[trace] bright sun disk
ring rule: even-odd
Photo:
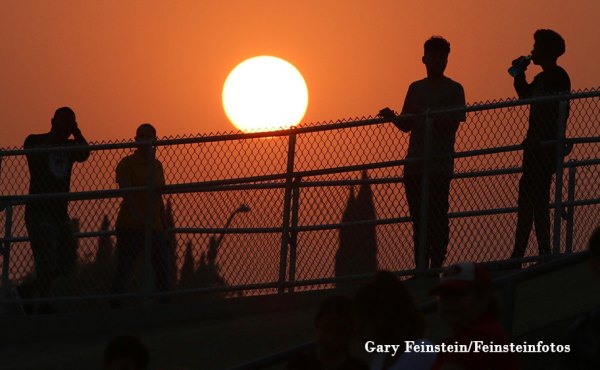
[[[228,76],[223,86],[222,99],[225,112],[230,121],[239,129],[246,132],[266,131],[281,128],[288,128],[297,124],[302,120],[308,105],[308,89],[303,77],[297,69],[287,61],[273,56],[258,56],[246,60],[234,68]]]

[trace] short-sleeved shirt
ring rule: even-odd
[[[531,108],[529,120],[529,127],[527,133],[527,138],[535,138],[542,141],[555,139],[558,131],[559,107],[559,102],[555,102],[537,103],[531,104]],[[528,87],[527,96],[532,97],[557,94],[570,91],[571,85],[569,76],[564,69],[559,66],[555,66],[536,75],[533,81]]]
[[[483,352],[441,352],[430,370],[438,370],[448,363],[454,363],[462,367],[466,370],[518,370],[518,360],[515,353],[503,353],[495,352],[491,353]],[[485,344],[506,345],[510,345],[510,339],[496,318],[491,315],[485,315],[475,320],[468,328],[445,340],[444,343],[449,344],[469,345],[473,341],[481,341]]]
[[[147,205],[148,201],[146,192],[137,192],[124,197],[122,204],[117,217],[116,227],[125,229],[142,230],[145,226],[145,217],[147,213]],[[141,151],[136,150],[133,154],[123,158],[116,167],[116,181],[120,186],[127,184],[132,187],[146,186],[148,182],[148,171],[147,160]],[[159,231],[164,229],[163,218],[163,206],[161,196],[155,193],[151,212],[152,224],[152,230]],[[165,186],[163,166],[158,159],[154,159],[152,168],[154,181],[153,186]]]
[[[55,151],[31,153],[26,154],[30,175],[30,179],[29,194],[66,193],[70,191],[70,184],[72,167],[74,162],[84,162],[89,156],[89,150],[78,150],[76,151]],[[29,216],[54,218],[57,217],[63,218],[67,217],[68,203],[67,199],[58,199],[54,200],[44,200],[28,201],[26,208],[26,215]],[[28,136],[24,143],[24,148],[28,149],[50,147],[54,146],[49,143],[50,137],[50,133],[45,134],[33,134]],[[68,140],[60,146],[66,146],[81,145],[74,140]]]
[[[464,90],[461,84],[443,76],[441,81],[433,82],[427,78],[414,82],[410,85],[403,105],[402,114],[416,114],[423,113],[428,110],[464,106],[465,102]],[[464,112],[450,114],[434,116],[431,134],[431,156],[448,156],[454,153],[455,136],[459,123],[467,118]],[[407,158],[423,158],[425,154],[425,137],[426,131],[425,118],[412,121],[409,127],[398,125],[403,130],[411,130]],[[446,158],[436,158],[430,161],[430,174],[452,176],[454,165],[453,157]],[[421,174],[423,164],[419,162],[406,163],[405,174]]]
[[[540,140],[551,140],[555,138],[558,131],[559,102],[551,102],[547,103],[537,103],[531,104],[531,111],[529,115],[529,128],[527,131],[527,137],[534,137]],[[529,86],[531,97],[557,94],[563,92],[569,92],[571,89],[571,81],[566,71],[559,66],[555,66],[537,74]]]

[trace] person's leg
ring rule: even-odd
[[[522,258],[525,254],[533,222],[532,196],[535,191],[535,165],[532,160],[531,153],[525,149],[523,160],[523,173],[520,180],[519,185],[517,223],[515,235],[515,240],[514,247],[511,258]]]
[[[143,233],[138,231],[118,228],[116,230],[116,237],[117,241],[116,245],[117,263],[117,271],[112,286],[112,294],[121,294],[125,292],[128,281],[131,275],[133,266],[138,254],[143,247]]]
[[[50,286],[57,276],[58,254],[57,250],[58,246],[59,233],[54,222],[38,217],[34,217],[27,220],[26,223],[35,265],[35,277],[29,283],[25,283],[19,293],[26,297],[32,297],[36,295],[46,298],[49,294]]]
[[[410,176],[405,174],[404,179],[405,191],[409,210],[409,214],[413,224],[413,238],[415,269],[418,265],[420,237],[419,238],[420,215],[420,200],[421,196],[420,191],[421,191],[420,176]]]
[[[549,211],[550,189],[553,174],[551,169],[551,165],[546,164],[539,173],[537,190],[533,199],[533,213],[536,237],[537,238],[539,254],[540,256],[550,254],[551,250],[550,233],[550,216]]]
[[[29,299],[37,297],[46,298],[50,297],[50,291],[53,283],[60,274],[60,264],[61,232],[59,224],[55,220],[39,215],[26,215],[26,225],[28,232],[35,264],[35,278],[27,280],[20,286],[16,289],[21,299]],[[23,304],[23,310],[27,313],[32,313],[36,312],[41,314],[58,312],[51,304],[43,303],[45,304]]]
[[[430,190],[431,188],[429,207],[428,228],[429,241],[431,260],[431,268],[437,268],[442,267],[446,255],[449,238],[449,222],[448,215],[449,203],[450,177],[446,176],[432,176]]]
[[[172,268],[172,258],[166,236],[165,231],[160,231],[156,232],[153,232],[152,259],[153,268],[155,273],[157,289],[159,292],[171,290],[174,282],[174,272]]]
[[[61,275],[66,276],[70,274],[75,270],[77,262],[77,252],[78,244],[73,234],[73,227],[70,219],[67,218],[56,222],[56,227],[58,234],[57,256],[58,256],[56,269],[58,274]]]

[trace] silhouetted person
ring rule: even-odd
[[[335,257],[335,277],[349,275],[375,273],[377,269],[377,250],[376,229],[375,225],[353,225],[340,227],[339,236],[339,248]],[[365,220],[376,220],[376,215],[373,200],[373,195],[370,184],[361,184],[357,197],[354,194],[354,188],[350,187],[350,193],[346,207],[342,216],[342,223]],[[367,171],[362,171],[362,179],[367,181],[368,177]],[[343,285],[338,282],[336,286]]]
[[[555,144],[543,146],[540,142],[557,139],[559,123],[559,101],[554,102],[538,103],[531,104],[527,135],[523,143],[523,172],[519,184],[518,211],[515,241],[512,258],[524,257],[533,223],[534,224],[538,244],[539,254],[544,255],[550,253],[550,221],[548,204],[552,175],[555,171],[557,150]],[[520,98],[524,98],[570,92],[571,86],[569,76],[565,70],[557,65],[557,60],[565,51],[565,43],[561,36],[554,31],[541,29],[534,32],[534,44],[531,56],[534,64],[541,66],[542,72],[536,75],[531,84],[527,83],[524,72],[514,77],[514,87]],[[512,62],[517,64],[518,59]]]
[[[152,231],[151,236],[151,261],[154,269],[158,291],[168,291],[172,286],[170,255],[168,248],[165,229],[166,222],[164,205],[161,194],[154,191],[151,209],[147,209],[148,200],[146,191],[124,195],[122,203],[116,220],[116,232],[117,242],[116,249],[118,262],[117,269],[112,291],[116,294],[123,293],[131,273],[135,260],[145,247],[145,230],[146,216],[150,217]],[[123,158],[116,167],[116,180],[120,188],[147,186],[149,177],[148,171],[152,171],[152,177],[153,185],[157,187],[165,185],[164,173],[162,164],[154,155],[155,148],[149,143],[156,138],[156,129],[146,122],[137,128],[135,140],[142,145],[132,154]],[[110,303],[114,307],[118,307],[122,304],[116,300]],[[152,157],[152,163],[148,162],[149,157]]]
[[[139,339],[133,336],[125,335],[116,337],[109,342],[104,351],[103,362],[103,370],[144,370],[148,368],[149,359],[150,357],[147,349]]]
[[[442,341],[447,344],[469,345],[472,341],[482,341],[486,344],[508,345],[512,342],[499,322],[500,309],[491,289],[491,281],[483,265],[472,263],[460,263],[449,266],[442,272],[439,283],[432,289],[431,293],[437,296],[440,314],[443,321],[453,328],[454,335]],[[442,370],[446,369],[459,370],[513,370],[518,369],[516,353],[486,353],[481,351],[461,352],[446,352],[440,353],[431,370]]]
[[[368,366],[363,361],[351,356],[349,352],[349,345],[353,332],[353,317],[352,300],[344,296],[332,296],[324,301],[320,306],[315,317],[315,325],[317,332],[317,349],[306,353],[302,353],[291,358],[287,365],[287,370],[367,370]]]
[[[375,345],[395,344],[401,346],[397,353],[376,353],[372,358],[370,370],[428,370],[436,359],[437,353],[430,353],[406,352],[405,341],[413,341],[418,344],[434,345],[431,341],[423,338],[425,330],[425,321],[407,288],[396,276],[386,271],[380,271],[375,276],[375,281],[360,288],[355,297],[355,322],[357,334],[362,344],[366,345],[369,340]]]
[[[596,306],[595,308],[587,313],[569,328],[565,343],[570,345],[570,352],[564,355],[561,369],[568,370],[595,370],[600,368],[600,306]],[[597,227],[590,238],[588,247],[590,255],[589,262],[590,267],[595,276],[596,281],[591,284],[600,284],[600,227]]]
[[[59,276],[69,274],[75,267],[77,256],[76,244],[68,212],[68,200],[60,199],[28,200],[26,205],[25,212],[26,225],[35,263],[36,275],[32,281],[21,286],[19,292],[22,298],[29,298],[37,294],[44,296],[48,294],[52,282]],[[50,151],[26,153],[30,176],[29,194],[69,193],[70,189],[70,183],[72,167],[74,162],[83,162],[89,158],[89,149],[78,150]],[[63,107],[56,110],[51,122],[51,131],[44,134],[32,134],[27,137],[24,144],[24,149],[50,148],[51,147],[88,145],[77,124],[74,111],[68,107]]]
[[[417,161],[405,164],[404,181],[410,216],[413,223],[413,234],[416,265],[418,261],[420,239],[423,174],[424,165],[429,167],[429,187],[427,234],[425,267],[437,268],[442,266],[445,258],[449,239],[448,201],[450,185],[454,169],[454,161],[453,157],[456,132],[461,121],[466,121],[465,112],[434,116],[431,131],[431,149],[429,162]],[[422,114],[429,110],[466,105],[463,86],[444,75],[450,51],[450,44],[443,37],[433,37],[425,42],[422,60],[426,67],[427,77],[409,85],[401,114]],[[425,137],[426,133],[425,116],[412,120],[395,120],[394,124],[404,132],[411,132],[407,159],[422,159],[425,155]],[[390,108],[384,108],[378,114],[389,119],[396,117]]]

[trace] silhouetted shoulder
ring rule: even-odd
[[[117,165],[117,168],[120,167],[128,165],[132,160],[133,155],[131,154],[122,158]]]
[[[454,86],[462,88],[462,85],[458,82],[448,77],[446,77],[446,79],[447,83],[448,83]]]
[[[409,91],[412,89],[419,89],[423,88],[427,86],[427,78],[426,78],[412,82],[409,86]]]
[[[49,134],[29,134],[25,140],[24,145],[24,149],[37,147],[41,145],[45,142],[48,135]]]
[[[549,93],[553,93],[566,92],[570,91],[571,87],[570,77],[566,71],[560,66],[556,66],[556,67],[544,72],[544,90]]]
[[[116,177],[117,183],[121,183],[124,177],[125,178],[129,178],[131,169],[133,165],[132,164],[132,155],[128,155],[120,160],[116,167]]]

